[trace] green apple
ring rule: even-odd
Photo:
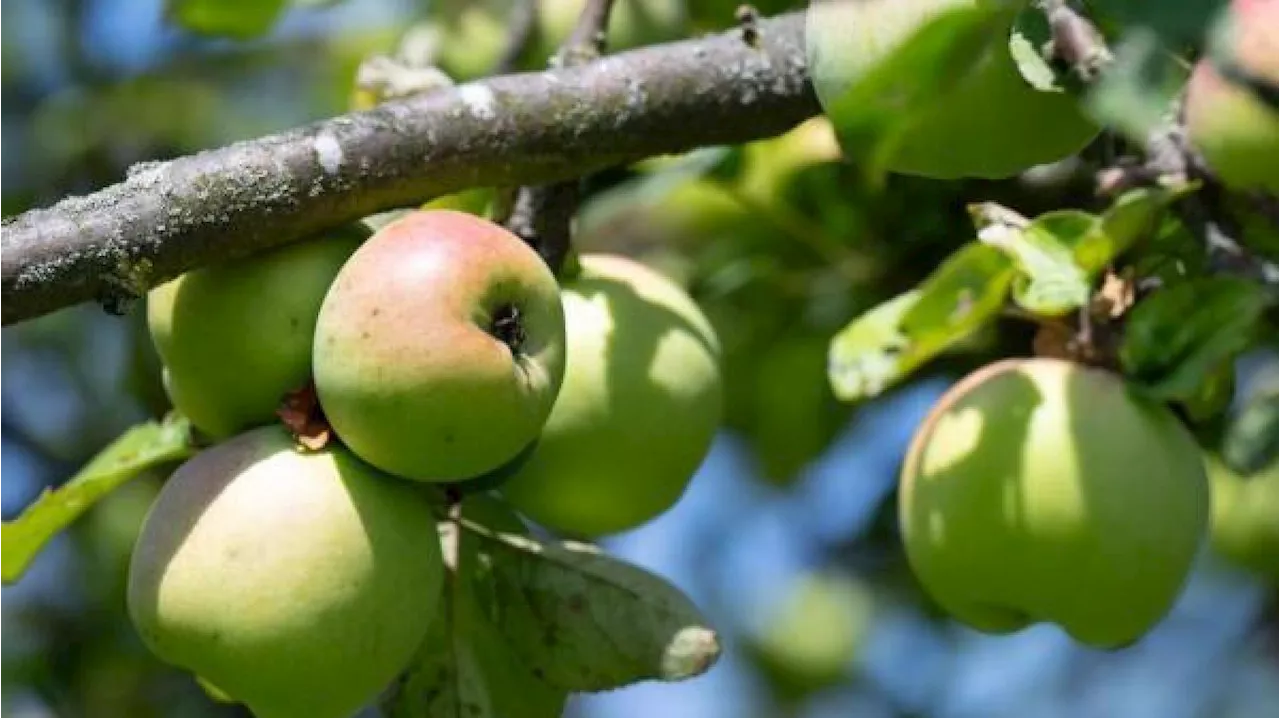
[[[164,366],[164,383],[176,408],[190,419],[198,429],[216,438],[225,438],[247,428],[271,422],[284,395],[305,385],[311,373],[311,344],[318,311],[327,290],[343,263],[369,234],[360,226],[352,226],[240,260],[191,271],[150,291],[147,301],[147,317],[151,337]]]
[[[1037,78],[1033,85],[1015,60],[1015,49],[1025,58],[1036,52],[1017,35],[1010,35],[1010,43],[997,42],[970,71],[956,76],[948,90],[924,106],[911,108],[894,148],[885,159],[885,170],[940,179],[1009,177],[1035,165],[1056,161],[1081,150],[1100,130],[1084,114],[1074,97]],[[840,98],[859,81],[876,73],[930,21],[948,11],[989,4],[989,0],[820,0],[810,6],[806,31],[811,72],[817,94],[839,131],[841,124]],[[855,156],[867,148],[849,144],[844,149]]]
[[[382,470],[411,479],[434,482],[466,480],[508,462],[537,437],[552,408],[564,374],[565,336],[564,316],[555,277],[535,251],[503,227],[470,214],[451,210],[415,211],[383,227],[354,254],[338,274],[319,311],[313,353],[314,379],[320,403],[334,431],[355,454]]]
[[[583,255],[580,275],[565,283],[563,297],[568,335],[568,358],[563,386],[533,454],[500,489],[515,508],[545,526],[576,536],[597,536],[632,528],[657,516],[677,501],[704,458],[720,420],[722,397],[718,340],[706,317],[680,287],[643,265],[620,256]]]
[[[1274,582],[1278,573],[1278,554],[1280,503],[1280,472],[1275,462],[1252,476],[1240,476],[1228,468],[1216,457],[1207,457],[1206,461],[1210,478],[1212,511],[1210,530],[1211,545],[1222,556]]]
[[[144,642],[162,659],[197,674],[204,684],[245,705],[262,718],[346,718],[372,699],[403,669],[424,637],[441,595],[443,568],[435,521],[429,501],[414,485],[379,473],[336,445],[318,452],[299,451],[283,427],[263,427],[240,435],[194,457],[177,470],[162,489],[143,526],[132,558],[127,596],[129,613]]]
[[[813,693],[850,680],[853,674],[853,663],[871,628],[875,601],[867,586],[848,574],[825,572],[804,576],[790,587],[785,599],[769,616],[767,626],[751,633],[746,641],[749,650],[777,693],[792,700],[799,700]]]
[[[1167,613],[1179,592],[1200,546],[1208,522],[1209,494],[1200,452],[1190,434],[1167,409],[1136,395],[1114,374],[1053,359],[999,361],[972,374],[946,392],[917,431],[902,470],[899,519],[909,563],[924,588],[946,611],[979,630],[995,633],[1016,631],[1035,621],[1055,622],[1081,643],[1106,648],[1125,646],[1139,638]]]
[[[1280,4],[1275,0],[1235,0],[1226,10],[1212,37],[1210,54],[1197,63],[1187,87],[1185,101],[1185,120],[1189,138],[1225,183],[1247,189],[1264,189],[1274,193],[1280,188],[1280,118],[1273,98],[1270,103],[1246,84],[1252,82],[1275,91],[1279,70],[1277,14]],[[1238,77],[1228,78],[1221,70],[1230,67]]]

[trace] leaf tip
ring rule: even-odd
[[[666,681],[679,681],[703,674],[717,662],[721,652],[721,646],[716,632],[704,626],[686,626],[678,631],[667,646],[663,656],[660,678]]]

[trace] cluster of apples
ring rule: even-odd
[[[719,345],[711,325],[681,288],[646,267],[620,256],[584,255],[561,285],[536,252],[501,226],[462,211],[413,211],[369,236],[368,231],[342,230],[230,264],[192,271],[152,291],[148,322],[174,406],[217,443],[180,467],[166,483],[146,519],[131,562],[128,610],[143,640],[158,656],[197,675],[208,688],[245,704],[260,716],[346,717],[375,697],[406,665],[419,647],[439,602],[444,571],[437,527],[443,484],[465,492],[498,483],[511,505],[548,528],[584,538],[632,528],[663,512],[679,498],[707,451],[720,417]],[[275,415],[285,396],[317,399],[324,417],[318,428],[288,430]]]
[[[1063,360],[1041,358],[1007,360],[984,367],[958,383],[942,397],[915,435],[901,475],[899,517],[909,563],[926,591],[953,616],[985,632],[1008,633],[1040,621],[1056,623],[1079,642],[1102,648],[1119,648],[1137,640],[1168,612],[1181,589],[1205,536],[1210,510],[1209,483],[1197,441],[1168,409],[1135,393],[1116,374]]]

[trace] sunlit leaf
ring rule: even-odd
[[[288,0],[168,0],[168,14],[171,19],[190,31],[204,35],[223,36],[242,40],[249,39],[265,34],[271,29],[288,4]]]
[[[828,376],[837,397],[847,401],[856,401],[877,395],[996,316],[1004,304],[1014,273],[1013,265],[998,249],[979,243],[971,243],[955,253],[917,288],[880,305],[859,317],[837,334],[832,341],[828,361]]]
[[[1269,299],[1261,287],[1248,280],[1225,277],[1205,277],[1191,280],[1164,289],[1139,302],[1128,315],[1120,357],[1126,373],[1145,386],[1156,397],[1172,400],[1184,400],[1194,397],[1208,375],[1224,362],[1250,346]]]
[[[148,422],[131,428],[96,456],[79,472],[61,487],[44,493],[14,520],[0,526],[0,554],[4,563],[0,569],[4,583],[11,583],[21,577],[37,554],[49,540],[110,492],[146,470],[187,458],[195,453],[189,423],[183,418],[170,418],[163,422]]]
[[[1159,228],[1169,203],[1189,190],[1185,187],[1174,190],[1162,188],[1139,188],[1124,193],[1098,218],[1074,246],[1076,262],[1089,276],[1094,276],[1141,239],[1154,235]]]
[[[1084,305],[1088,301],[1090,286],[1089,278],[1076,262],[1073,246],[1093,225],[1093,218],[1084,213],[1068,212],[1051,213],[1029,222],[1019,215],[996,205],[988,203],[974,209],[979,225],[979,236],[982,242],[1007,254],[1019,271],[1013,286],[1013,300],[1029,312],[1049,316],[1057,316]]]
[[[906,375],[901,358],[909,344],[909,339],[901,328],[902,319],[919,300],[922,292],[917,289],[903,294],[878,306],[858,317],[835,336],[830,347],[828,363],[828,375],[834,392],[841,400],[854,401],[876,396]]]

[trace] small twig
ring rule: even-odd
[[[1166,121],[1150,132],[1144,147],[1144,158],[1140,162],[1132,158],[1124,158],[1114,166],[1103,169],[1097,176],[1097,192],[1103,196],[1115,196],[1129,189],[1145,186],[1179,186],[1191,181],[1200,183],[1200,190],[1180,197],[1171,208],[1187,228],[1202,240],[1212,271],[1246,278],[1275,286],[1280,273],[1275,264],[1249,251],[1237,241],[1238,227],[1224,207],[1225,187],[1188,140],[1184,129],[1181,96],[1176,102]],[[1275,201],[1271,198],[1246,195],[1261,215],[1275,222]]]
[[[578,179],[549,185],[521,187],[518,191],[506,222],[508,228],[535,248],[555,273],[559,274],[570,248],[572,219],[578,208],[580,183]],[[598,58],[605,49],[607,27],[614,0],[588,0],[571,34],[549,63],[554,68],[566,68],[585,64]]]
[[[1068,4],[1067,0],[1039,0],[1038,4],[1044,13],[1049,24],[1052,36],[1047,53],[1067,64],[1081,81],[1087,83],[1093,82],[1114,58],[1102,34],[1093,23]]]
[[[514,71],[536,34],[538,16],[540,8],[540,0],[519,0],[511,12],[508,21],[508,31],[503,50],[491,74],[498,75],[507,74]]]
[[[573,216],[576,211],[580,194],[578,181],[570,181],[557,184],[522,187],[517,194],[505,226],[534,247],[552,269],[558,273],[570,248],[570,229]]]
[[[744,4],[737,7],[735,14],[735,19],[738,24],[743,42],[750,46],[755,46],[759,39],[759,29],[758,25],[760,17],[759,12],[753,5]]]
[[[614,0],[588,0],[576,24],[570,35],[560,48],[552,62],[552,67],[568,67],[584,64],[598,58],[604,51],[606,47],[607,30]]]

